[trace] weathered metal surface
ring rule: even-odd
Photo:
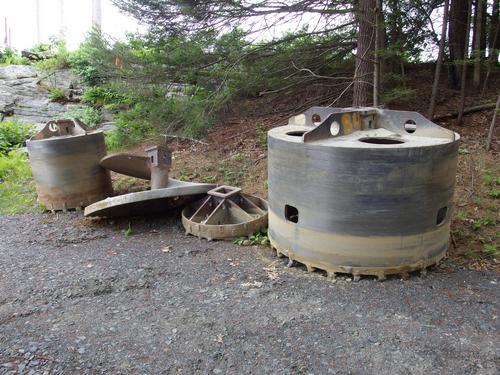
[[[112,188],[109,172],[99,165],[100,159],[106,155],[106,150],[103,132],[86,129],[85,125],[77,120],[59,120],[48,122],[42,130],[27,142],[27,146],[39,201],[49,210],[63,210],[73,208],[81,208],[106,197],[112,195]]]
[[[336,272],[373,275],[383,278],[390,273],[402,273],[426,267],[442,258],[447,250],[457,159],[459,135],[434,124],[417,113],[363,108],[342,110],[330,108],[312,108],[306,115],[293,117],[287,126],[272,129],[268,135],[269,235],[271,243],[278,252],[307,265],[309,269],[320,268],[332,274]]]
[[[167,148],[163,146],[155,146],[145,150],[147,155],[143,156],[127,153],[117,153],[104,157],[100,162],[101,166],[109,170],[122,174],[142,179],[151,180],[151,189],[158,189],[168,187],[168,175],[171,165],[171,154]]]
[[[186,182],[173,179],[169,179],[168,184],[169,187],[145,191],[131,193],[109,198],[95,203],[86,207],[84,212],[85,216],[113,217],[142,215],[149,214],[162,213],[177,207],[180,207],[201,197],[208,191],[216,186],[212,184],[196,183]]]
[[[107,156],[101,159],[100,164],[102,167],[115,172],[137,178],[148,180],[150,179],[150,171],[148,163],[149,158],[145,156],[140,156],[124,152],[122,153],[115,153]]]
[[[192,204],[185,207],[182,212],[182,222],[186,232],[201,238],[211,239],[227,239],[248,236],[263,228],[267,227],[268,216],[267,211],[268,209],[266,201],[257,197],[241,193],[241,189],[228,186],[221,186],[208,192],[208,196]]]

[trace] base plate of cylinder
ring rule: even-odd
[[[257,231],[266,227],[268,218],[267,211],[267,202],[260,198],[242,193],[240,188],[228,186],[220,186],[207,192],[206,197],[184,208],[182,212],[182,222],[185,229],[186,233],[194,235],[200,238],[213,239],[229,239],[251,235]]]
[[[187,182],[173,179],[168,179],[168,187],[131,193],[105,199],[86,207],[84,212],[85,216],[111,217],[130,216],[160,213],[182,206],[202,197],[208,191],[216,186],[212,184],[198,183]]]

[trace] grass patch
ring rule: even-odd
[[[67,99],[63,89],[62,91],[62,89],[55,87],[50,87],[49,90],[49,94],[48,96],[50,101],[55,102],[65,102]]]
[[[31,168],[29,164],[27,155],[19,150],[14,150],[5,155],[0,155],[0,215],[8,215],[21,213],[42,212],[43,210],[42,206],[37,203],[37,196],[35,188],[35,184],[32,175]]]

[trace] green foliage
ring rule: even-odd
[[[123,94],[111,88],[102,86],[92,86],[87,88],[84,92],[81,97],[82,102],[95,106],[100,107],[105,105],[116,104],[130,104],[130,99]]]
[[[135,144],[142,141],[147,137],[161,133],[170,133],[180,129],[180,133],[184,136],[192,138],[197,138],[203,134],[213,120],[204,108],[204,102],[195,95],[190,97],[184,96],[173,96],[165,98],[166,94],[165,89],[155,89],[155,94],[145,89],[142,98],[138,96],[133,98],[134,104],[127,110],[119,112],[116,116],[116,129],[107,134],[106,141],[108,147],[112,150],[117,150],[126,146]]]
[[[342,37],[338,35],[329,36],[287,35],[287,42],[278,42],[269,47],[267,43],[250,44],[245,39],[245,34],[236,28],[229,33],[218,35],[209,29],[200,34],[163,36],[159,38],[154,33],[141,36],[130,35],[127,41],[112,43],[96,30],[90,33],[78,51],[72,55],[72,65],[83,83],[89,86],[82,97],[84,101],[95,106],[106,106],[114,112],[119,108],[117,115],[118,129],[108,136],[108,144],[114,149],[138,142],[153,134],[175,133],[192,138],[199,138],[212,125],[219,113],[231,103],[244,97],[257,95],[261,90],[270,90],[282,87],[285,76],[294,85],[304,80],[304,76],[299,74],[291,62],[306,66],[317,64],[316,74],[329,75],[334,73],[338,63],[343,64],[354,45],[348,45],[344,48],[323,50],[320,57],[315,55],[316,45],[323,43],[340,41]],[[262,131],[262,145],[266,142]],[[124,112],[122,104],[129,106]]]
[[[95,29],[89,33],[84,41],[78,50],[71,54],[69,61],[72,68],[78,75],[83,84],[90,86],[98,85],[104,83],[106,80],[106,71],[109,67],[113,67],[113,63],[114,55],[110,54],[109,44],[98,30]]]
[[[18,150],[14,150],[5,155],[0,154],[0,215],[6,215],[19,213],[36,212],[41,211],[42,207],[36,203],[37,196],[35,190],[35,185],[32,178],[30,165],[26,154]]]
[[[133,234],[133,230],[131,225],[131,221],[130,223],[129,221],[128,226],[124,231],[124,235],[127,236],[127,237],[132,235]]]
[[[482,250],[483,253],[489,257],[494,258],[496,258],[498,254],[498,249],[496,244],[484,244]]]
[[[264,149],[267,149],[267,132],[263,124],[257,124],[256,128],[257,140],[258,144]]]
[[[0,50],[0,65],[26,65],[31,64],[29,60],[19,55],[16,50],[9,47],[7,47],[2,50]]]
[[[487,170],[486,170],[483,176],[483,180],[485,184],[485,185],[489,185],[491,186],[496,185],[494,184],[500,185],[500,176],[497,176],[493,173]]]
[[[35,131],[35,126],[21,122],[15,119],[5,120],[7,121],[0,122],[0,154],[7,154],[12,150],[18,147],[22,146],[23,143],[33,135]]]
[[[61,89],[56,87],[53,87],[49,88],[49,100],[53,101],[54,102],[63,102],[67,100],[64,90]]]
[[[106,143],[108,150],[115,151],[127,146],[132,145],[143,140],[152,133],[153,129],[152,124],[146,120],[149,112],[153,117],[158,111],[158,107],[159,103],[139,103],[129,110],[118,113],[116,120],[116,129],[113,130],[106,134]]]
[[[248,237],[241,237],[234,240],[233,243],[242,246],[251,246],[255,245],[268,246],[270,242],[268,236],[267,229],[261,229],[261,230],[251,235],[247,238]]]
[[[496,188],[491,188],[487,193],[489,196],[495,199],[499,199],[500,197],[500,189]]]
[[[473,230],[477,231],[483,227],[488,226],[492,226],[496,224],[496,219],[493,217],[488,216],[486,217],[482,217],[474,221],[472,225]]]
[[[71,61],[72,52],[68,51],[64,40],[60,40],[56,38],[51,38],[49,44],[39,44],[30,49],[29,51],[43,58],[40,61],[34,62],[33,65],[42,70],[49,72],[60,69],[66,69],[71,67]]]
[[[63,115],[59,116],[59,118],[76,118],[80,120],[90,127],[93,127],[101,123],[101,115],[99,110],[95,108],[91,107],[74,107],[66,111]]]
[[[181,134],[187,137],[196,138],[201,137],[212,123],[213,119],[204,107],[205,102],[195,96],[191,97],[180,97],[173,97],[167,101],[166,116],[168,126],[171,130],[175,130],[181,128]]]

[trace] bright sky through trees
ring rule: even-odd
[[[59,37],[61,28],[61,15],[60,6],[62,2],[64,19],[63,27],[68,49],[76,49],[85,36],[86,32],[90,30],[92,22],[92,0],[38,0],[40,5],[40,42],[47,42],[51,36]],[[11,32],[11,46],[19,50],[30,47],[38,42],[37,33],[36,0],[0,0],[0,46],[3,46],[5,37],[5,16]],[[123,14],[108,0],[102,0],[102,31],[114,38],[122,39],[127,32],[135,32],[143,29],[134,18]]]

